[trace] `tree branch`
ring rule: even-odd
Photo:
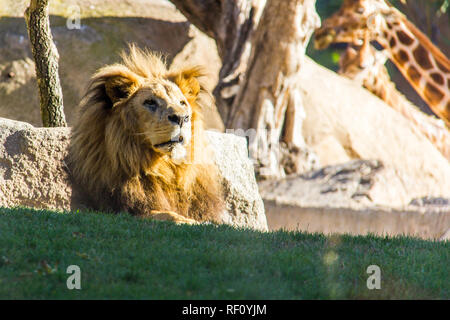
[[[42,120],[45,127],[50,127],[67,126],[63,109],[63,99],[58,70],[58,61],[59,57],[57,49],[53,41],[50,26],[48,10],[48,0],[31,0],[29,6],[25,12],[25,18],[33,56],[35,61],[36,75],[38,83],[40,99],[40,104]]]
[[[182,12],[185,17],[199,29],[213,38],[215,38],[220,20],[222,10],[222,6],[223,0],[171,0],[172,3]]]
[[[314,29],[319,26],[320,21],[315,9],[315,0],[172,0],[179,10],[200,29],[215,39],[222,65],[217,86],[213,91],[218,109],[227,129],[242,130],[249,135],[249,153],[256,162],[255,167],[260,176],[283,176],[286,172],[291,173],[310,168],[309,154],[302,136],[302,124],[304,116],[302,100],[297,87],[298,77],[307,43]],[[304,153],[308,159],[302,159]],[[305,152],[299,152],[303,147]]]
[[[238,58],[242,51],[242,43],[246,41],[256,22],[253,16],[258,16],[256,13],[259,9],[264,7],[264,1],[258,0],[170,0],[186,17],[193,24],[216,41],[219,55],[223,62]]]

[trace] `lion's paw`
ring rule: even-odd
[[[166,221],[172,221],[178,224],[188,224],[193,225],[198,223],[196,220],[189,218],[183,216],[175,212],[171,211],[162,211],[152,210],[146,217],[157,220]]]

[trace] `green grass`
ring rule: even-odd
[[[171,223],[136,219],[127,215],[109,215],[97,213],[58,213],[19,208],[0,210],[0,299],[7,299],[134,299],[356,299],[392,298],[397,299],[450,299],[450,243],[426,241],[404,237],[392,238],[340,236],[326,237],[322,235],[280,231],[267,233],[235,229],[225,226],[178,226]],[[373,263],[381,268],[381,290],[368,290],[366,268]],[[78,265],[81,269],[81,290],[68,290],[66,268],[70,265]]]

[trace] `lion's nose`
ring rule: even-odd
[[[171,122],[180,126],[182,126],[184,122],[186,122],[189,120],[189,116],[181,116],[176,114],[172,114],[168,116],[168,120]]]

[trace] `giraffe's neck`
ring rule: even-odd
[[[394,20],[392,17],[386,18],[386,23],[380,35],[380,44],[388,50],[390,58],[417,92],[427,103],[432,111],[446,122],[450,128],[450,62],[440,50],[432,44],[428,38],[403,16],[396,16]]]
[[[367,49],[366,45],[371,46],[366,42],[359,51],[348,51],[341,57],[339,73],[355,81],[376,95],[414,124],[419,131],[432,142],[439,151],[443,154],[446,159],[450,161],[450,132],[442,121],[423,113],[402,94],[397,90],[395,85],[391,80],[388,72],[384,64],[386,58],[384,54],[371,47]]]

